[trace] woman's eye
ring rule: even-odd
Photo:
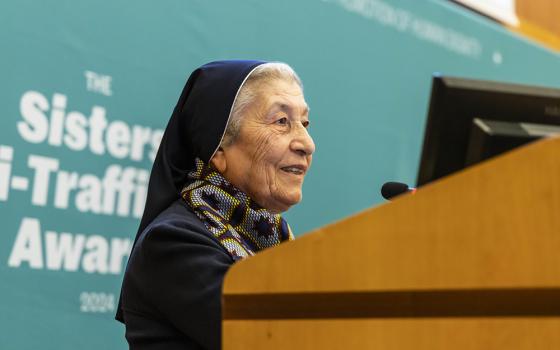
[[[288,119],[285,117],[279,119],[275,122],[278,124],[282,125],[286,125],[288,123]]]

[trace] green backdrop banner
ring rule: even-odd
[[[311,111],[311,132],[317,146],[313,167],[306,181],[303,202],[286,214],[297,235],[381,202],[379,186],[390,179],[414,184],[433,71],[454,75],[560,87],[558,55],[523,40],[494,23],[446,1],[389,0],[223,1],[56,1],[5,0],[0,5],[0,222],[0,349],[125,349],[124,327],[112,320],[124,267],[143,206],[150,167],[172,108],[190,71],[209,60],[233,58],[255,58],[288,62],[301,74]]]

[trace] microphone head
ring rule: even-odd
[[[382,186],[381,191],[381,193],[383,197],[384,198],[388,200],[389,200],[398,195],[411,191],[411,190],[407,184],[398,182],[387,182]]]

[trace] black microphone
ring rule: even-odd
[[[398,182],[386,182],[381,189],[381,193],[384,199],[390,200],[394,197],[404,193],[409,193],[413,194],[416,192],[416,188],[410,188],[407,184]]]

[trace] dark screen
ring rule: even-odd
[[[560,89],[555,89],[477,80],[438,76],[434,76],[420,165],[417,182],[418,187],[422,185],[462,169],[467,165],[467,151],[474,118],[480,118],[498,121],[521,122],[554,125],[560,125]]]

